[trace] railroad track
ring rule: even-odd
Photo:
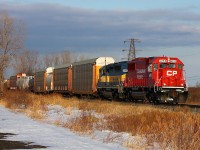
[[[151,106],[156,108],[169,109],[174,111],[178,110],[178,108],[184,109],[182,110],[184,111],[188,111],[198,113],[200,113],[200,105],[187,104],[181,103],[183,104],[176,104],[164,103],[154,104],[149,102],[145,102],[145,103],[142,101],[133,102],[129,101],[120,101],[116,100],[106,99],[101,100],[100,98],[97,98],[97,100],[110,102],[113,103],[111,102],[117,103],[123,105],[129,105],[140,106],[144,106],[146,105]],[[94,99],[92,99],[84,98],[82,96],[81,100],[82,99],[90,101]]]
[[[169,109],[175,111],[179,109],[180,110],[184,111],[188,111],[196,113],[200,113],[200,105],[185,104],[160,104],[156,105],[153,105],[153,106],[158,108]]]
[[[182,109],[184,111],[189,111],[197,113],[200,113],[200,105],[187,104],[181,103],[183,104],[168,104],[170,103],[163,104],[165,103],[156,104],[156,105],[152,103],[146,102],[148,103],[143,103],[142,101],[138,101],[137,103],[134,102],[114,101],[115,102],[125,105],[129,105],[140,106],[148,105],[152,106],[156,108],[168,109],[176,111],[177,109],[178,111],[178,108]],[[109,101],[112,102],[113,102],[113,101]]]

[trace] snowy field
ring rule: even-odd
[[[65,128],[59,127],[45,122],[50,122],[51,122],[54,115],[49,117],[49,121],[48,120],[48,116],[46,121],[42,122],[37,121],[33,120],[22,114],[21,113],[13,112],[1,106],[0,107],[0,133],[10,133],[17,134],[9,137],[6,139],[11,140],[19,141],[32,142],[38,145],[47,146],[46,150],[47,149],[58,150],[94,150],[100,150],[109,149],[114,150],[127,149],[124,147],[120,146],[120,144],[116,143],[105,143],[101,140],[99,140],[95,138],[94,139],[88,136],[80,136],[72,132]],[[51,111],[50,115],[51,113],[52,115],[52,109]]]

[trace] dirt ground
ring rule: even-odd
[[[6,137],[9,136],[13,136],[16,134],[6,133],[0,133],[0,148],[1,150],[6,149],[6,150],[17,149],[31,149],[38,148],[36,149],[41,148],[47,148],[46,146],[36,145],[35,145],[31,142],[16,141],[12,141],[6,140]]]

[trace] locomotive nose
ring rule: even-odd
[[[178,86],[177,80],[178,78],[178,71],[176,70],[166,70],[168,69],[162,71],[162,86]]]

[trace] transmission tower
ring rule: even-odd
[[[130,46],[128,54],[128,61],[132,60],[136,58],[136,51],[135,46],[135,42],[140,42],[140,40],[139,39],[135,39],[134,38],[124,41],[124,43],[129,42],[130,42]],[[123,49],[123,51],[124,51],[124,50]]]

